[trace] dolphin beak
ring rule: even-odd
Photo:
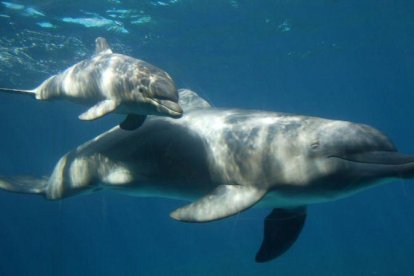
[[[383,165],[402,165],[412,163],[414,163],[414,156],[410,155],[405,155],[398,152],[392,151],[374,151],[370,152],[358,153],[338,156],[330,156],[335,157],[348,161],[356,163],[372,164]]]
[[[387,151],[374,151],[372,152],[358,153],[339,156],[329,156],[332,158],[337,158],[347,162],[350,167],[353,174],[357,174],[361,179],[364,178],[378,179],[380,177],[387,177],[410,178],[414,176],[414,156],[406,155],[397,152]]]
[[[167,76],[163,77],[157,76],[151,81],[150,86],[151,93],[153,98],[151,99],[156,103],[155,105],[157,110],[160,114],[165,114],[170,116],[174,118],[178,118],[182,116],[183,112],[182,108],[178,105],[178,93],[176,89],[173,81]]]
[[[158,77],[151,82],[150,87],[153,96],[153,100],[157,103],[156,106],[158,112],[162,114],[167,114],[174,118],[178,118],[182,116],[183,112],[182,108],[178,105],[178,93],[175,87],[174,83],[170,78],[164,77]]]
[[[183,110],[180,105],[175,102],[167,100],[160,100],[158,101],[159,105],[158,108],[157,108],[159,112],[168,114],[172,117],[174,118],[178,118],[182,116],[183,112]]]

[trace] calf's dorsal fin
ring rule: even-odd
[[[99,38],[96,38],[95,43],[96,47],[95,48],[95,55],[102,54],[111,54],[112,52],[111,48],[110,48],[108,43],[105,38],[101,37],[97,37]]]

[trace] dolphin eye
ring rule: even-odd
[[[312,150],[314,150],[318,149],[320,145],[319,141],[315,140],[317,141],[313,141],[310,146]]]
[[[143,93],[147,90],[145,88],[141,87],[139,87],[138,91],[141,93]]]
[[[151,81],[147,78],[143,78],[140,80],[140,84],[144,86],[149,86],[150,82]]]

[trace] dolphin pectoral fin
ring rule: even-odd
[[[141,126],[145,120],[146,119],[146,115],[130,114],[128,114],[124,121],[119,125],[121,129],[126,130],[134,130]]]
[[[171,217],[177,220],[188,222],[206,222],[221,219],[238,213],[252,206],[264,196],[266,192],[265,190],[261,190],[251,186],[231,185],[219,185],[213,192],[190,204],[176,210],[170,214]]]
[[[272,210],[272,211],[266,218],[264,224],[264,237],[260,248],[256,256],[256,262],[266,262],[278,257],[287,251],[297,239],[304,225],[306,217],[306,206],[293,209],[283,209],[277,208]]]
[[[117,108],[118,104],[113,100],[103,100],[90,108],[79,116],[79,119],[84,120],[94,120],[104,116],[109,113],[112,112]]]

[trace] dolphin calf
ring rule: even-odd
[[[0,176],[0,188],[13,192],[36,193],[54,200],[77,195],[90,193],[106,189],[134,196],[147,196],[180,199],[192,202],[172,212],[170,217],[183,222],[207,222],[229,217],[254,206],[273,209],[264,222],[264,237],[256,258],[257,262],[269,261],[279,256],[289,249],[298,237],[305,223],[307,205],[339,199],[393,179],[414,177],[414,155],[401,154],[384,134],[369,126],[355,123],[279,113],[231,109],[213,109],[205,100],[188,90],[179,90],[180,102],[185,114],[179,119],[151,116],[136,131],[124,131],[117,126],[63,156],[56,165],[50,177],[44,178],[21,176]]]
[[[35,89],[31,90],[0,88],[2,92],[17,93],[34,96],[37,100],[46,100],[63,99],[90,106],[88,110],[78,117],[82,120],[95,120],[112,112],[127,114],[126,119],[119,125],[124,129],[131,130],[140,126],[148,115],[168,116],[176,118],[182,116],[182,110],[178,103],[178,95],[173,80],[166,72],[146,62],[125,55],[113,53],[105,39],[99,36],[96,40],[95,55],[72,66],[61,73],[50,77]]]

